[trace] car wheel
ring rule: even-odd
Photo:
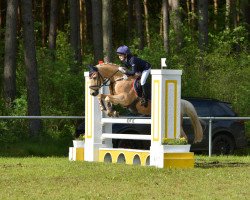
[[[137,149],[148,150],[150,147],[150,141],[138,140],[120,140],[118,143],[118,148],[124,148],[133,149]]]
[[[213,154],[220,155],[224,155],[233,154],[234,150],[235,147],[234,142],[232,138],[226,135],[220,135],[216,136],[213,140],[213,144],[212,149]]]
[[[118,144],[118,148],[124,148],[133,149],[137,149],[138,148],[136,144],[136,141],[132,140],[120,140]]]

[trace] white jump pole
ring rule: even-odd
[[[159,167],[163,167],[164,163],[164,158],[163,160],[164,152],[164,148],[162,144],[164,138],[172,138],[172,139],[180,137],[180,110],[181,88],[181,80],[182,70],[167,70],[151,70],[152,78],[152,99],[151,118],[152,122],[151,127],[151,135],[150,160],[150,165]]]
[[[85,78],[85,139],[84,156],[84,160],[87,161],[98,161],[99,159],[99,148],[103,147],[107,147],[111,148],[112,146],[112,140],[110,139],[102,139],[102,133],[105,132],[112,132],[112,124],[108,124],[104,126],[102,125],[101,121],[103,117],[105,117],[104,113],[101,112],[98,101],[98,98],[91,95],[90,96],[89,72],[85,72],[84,74]],[[107,92],[105,91],[109,89],[105,87],[101,88],[100,92]]]
[[[93,97],[90,93],[89,82],[89,74],[90,73],[86,72],[84,73],[85,79],[85,139],[84,156],[84,160],[87,161],[98,161],[99,151],[99,147],[103,146],[102,145],[101,137],[102,131],[102,127],[100,122],[102,117],[102,114],[99,107],[95,105],[98,105],[98,98]]]

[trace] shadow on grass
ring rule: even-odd
[[[234,167],[232,168],[239,167],[246,167],[250,166],[250,163],[238,162],[224,162],[215,161],[211,162],[197,162],[195,163],[195,167],[200,168],[223,168]]]
[[[72,140],[68,141],[62,141],[64,142],[50,140],[50,141],[21,141],[14,143],[0,143],[0,157],[24,157],[37,156],[41,157],[56,156],[64,156],[62,157],[68,156],[69,145],[70,146],[72,146]]]

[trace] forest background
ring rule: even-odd
[[[167,65],[169,69],[183,69],[182,84],[182,96],[213,98],[232,103],[234,110],[241,116],[250,116],[250,87],[249,83],[250,71],[249,41],[250,17],[250,0],[244,0],[103,0],[0,0],[0,66],[1,82],[0,115],[25,116],[23,115],[66,116],[84,116],[84,71],[88,71],[87,64],[97,64],[99,60],[120,64],[115,53],[117,47],[124,44],[130,47],[132,52],[151,63],[153,69],[160,68],[160,58],[167,58]],[[48,120],[35,119],[29,120],[20,119],[8,120],[0,120],[0,138],[1,148],[7,150],[10,143],[19,143],[30,153],[44,154],[57,146],[62,146],[61,151],[54,151],[66,153],[74,135],[75,129],[81,121],[60,119]],[[31,140],[43,145],[43,151],[38,147],[26,147],[31,144],[24,143]],[[21,152],[19,147],[13,154],[27,155],[27,152]],[[45,149],[46,144],[50,150]]]

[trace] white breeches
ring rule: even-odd
[[[147,77],[148,77],[150,73],[150,69],[146,70],[145,69],[142,73],[140,82],[142,86],[143,85],[146,83]]]

